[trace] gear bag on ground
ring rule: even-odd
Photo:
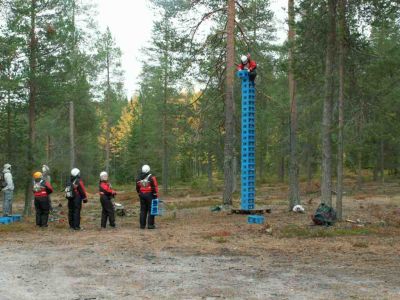
[[[328,205],[324,203],[321,203],[317,209],[312,217],[314,224],[318,225],[331,226],[335,223],[337,219],[336,216],[336,212],[333,208]]]

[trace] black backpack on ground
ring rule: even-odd
[[[336,216],[336,212],[333,208],[328,205],[324,203],[321,203],[315,212],[312,218],[313,222],[317,225],[330,226],[334,225],[337,219]]]

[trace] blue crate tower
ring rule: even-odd
[[[241,78],[242,96],[241,145],[241,210],[251,210],[255,209],[255,141],[255,89],[254,82],[249,81],[249,74],[247,70],[242,70],[237,72],[237,76]]]

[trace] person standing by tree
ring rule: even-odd
[[[136,182],[136,189],[140,199],[140,228],[145,230],[146,224],[146,219],[147,221],[148,229],[156,229],[154,224],[155,220],[155,216],[151,215],[151,206],[152,200],[158,198],[158,184],[155,176],[150,173],[150,165],[142,165],[142,171],[138,178]]]
[[[69,195],[67,194],[69,214],[69,225],[71,229],[76,230],[81,230],[80,223],[80,215],[82,206],[82,202],[87,204],[87,196],[85,188],[83,183],[80,177],[80,170],[74,167],[71,171],[71,175],[70,180],[67,186],[66,190],[68,189],[70,193]]]
[[[3,216],[7,216],[12,214],[12,207],[13,197],[14,185],[12,176],[11,171],[11,165],[8,163],[6,163],[3,168],[3,173],[5,185],[2,189],[3,193]]]
[[[107,220],[108,218],[111,227],[115,228],[116,224],[115,223],[115,214],[114,207],[112,202],[112,198],[116,196],[116,191],[111,188],[111,184],[108,180],[108,173],[104,171],[100,173],[99,193],[100,195],[100,200],[102,207],[101,227],[106,229]]]
[[[51,184],[44,178],[42,172],[35,172],[33,175],[34,180],[33,187],[34,199],[34,203],[36,211],[36,225],[40,227],[48,227],[48,220],[50,208],[50,201],[49,196],[53,191]]]
[[[247,70],[249,73],[249,77],[250,81],[254,83],[255,79],[257,75],[256,69],[257,67],[257,63],[253,60],[251,58],[250,54],[246,54],[248,55],[242,55],[241,58],[241,64],[238,65],[237,69],[238,71],[243,70]]]

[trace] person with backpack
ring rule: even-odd
[[[33,183],[34,203],[36,211],[36,225],[40,227],[48,227],[48,222],[50,207],[50,201],[49,196],[53,191],[51,184],[43,178],[43,174],[40,172],[35,172],[33,175],[34,182]]]
[[[3,203],[3,216],[8,216],[12,214],[12,207],[13,197],[14,185],[12,176],[11,171],[11,165],[8,163],[6,163],[3,168],[2,181]]]
[[[141,173],[137,179],[136,184],[136,189],[140,199],[140,228],[145,230],[146,224],[147,219],[147,223],[148,229],[155,229],[155,216],[151,215],[151,206],[152,200],[158,198],[158,186],[156,178],[154,175],[150,174],[150,166],[143,164]]]
[[[82,206],[82,202],[87,204],[87,196],[85,188],[83,183],[80,177],[80,170],[76,168],[71,169],[71,174],[69,182],[68,182],[65,190],[66,194],[66,198],[68,199],[68,208],[69,212],[68,215],[69,225],[71,229],[76,230],[81,230],[80,223],[80,215]]]
[[[111,227],[115,228],[116,224],[115,223],[115,215],[114,206],[112,200],[116,195],[116,191],[111,188],[111,184],[108,180],[108,173],[104,171],[100,173],[99,193],[100,195],[100,200],[102,207],[101,227],[106,229],[107,218]]]

